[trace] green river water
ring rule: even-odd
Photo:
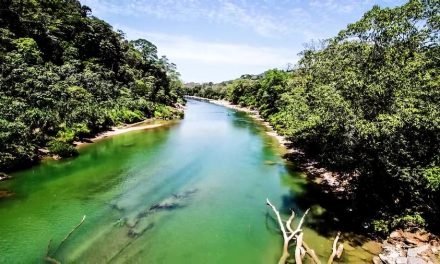
[[[287,214],[290,207],[300,214],[306,210],[295,202],[307,195],[308,185],[304,177],[290,168],[281,157],[282,150],[276,141],[267,135],[264,127],[243,113],[208,103],[189,100],[184,119],[150,130],[135,131],[104,139],[96,143],[81,147],[79,156],[73,159],[58,161],[45,161],[40,165],[13,174],[14,179],[0,183],[0,190],[7,190],[15,194],[11,197],[0,199],[0,263],[44,263],[48,242],[52,239],[50,255],[67,234],[86,216],[86,220],[66,241],[53,257],[65,263],[276,263],[281,251],[281,238],[271,212],[265,205],[266,196]],[[305,239],[324,259],[331,253],[332,236],[327,237],[312,229],[305,228]],[[366,263],[371,256],[356,246],[346,251],[342,263]],[[309,218],[310,223],[322,209],[315,205]]]

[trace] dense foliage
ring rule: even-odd
[[[115,32],[109,24],[91,15],[91,10],[76,0],[1,0],[0,6],[0,170],[8,170],[29,164],[37,159],[39,148],[48,147],[51,152],[64,156],[74,155],[76,151],[72,145],[72,141],[88,136],[119,123],[139,121],[155,115],[165,119],[181,114],[172,107],[182,98],[179,77],[175,65],[169,62],[166,57],[158,58],[157,48],[147,40],[126,41],[122,32]]]
[[[376,6],[365,14],[358,22],[351,24],[334,38],[310,45],[301,54],[301,59],[293,71],[271,70],[256,78],[245,76],[228,84],[210,85],[193,85],[187,88],[187,94],[226,99],[232,102],[257,109],[281,133],[290,138],[295,145],[330,169],[349,173],[353,188],[351,204],[356,210],[352,217],[355,222],[359,216],[373,223],[371,227],[377,231],[384,231],[401,226],[416,225],[439,229],[440,201],[440,52],[439,42],[440,14],[440,1],[412,0],[400,7],[383,9]]]

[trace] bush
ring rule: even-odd
[[[390,225],[389,227],[390,222],[386,220],[380,219],[382,220],[373,220],[372,223],[372,227],[374,232],[381,235],[387,235],[390,231]]]
[[[410,214],[394,218],[391,224],[392,229],[403,228],[403,229],[419,227],[422,228],[426,226],[426,222],[424,218],[419,214],[417,213],[413,213],[415,214]]]
[[[390,231],[398,229],[403,229],[422,228],[426,227],[426,222],[424,218],[418,213],[412,213],[414,214],[409,214],[397,216],[387,216],[381,219],[377,219],[372,221],[372,228],[374,233],[385,236],[389,234]]]
[[[0,122],[5,123],[0,125],[0,170],[13,170],[33,161],[38,157],[37,149],[49,145],[54,153],[58,153],[62,156],[70,156],[77,152],[68,144],[78,139],[106,129],[118,123],[132,123],[152,116],[153,104],[162,103],[172,107],[182,96],[178,90],[181,85],[175,65],[164,56],[160,58],[157,55],[157,46],[146,40],[127,41],[121,32],[115,32],[109,24],[91,15],[89,9],[81,4],[79,0],[59,1],[34,0],[30,1],[8,0],[0,3]]]
[[[154,112],[154,117],[157,118],[168,120],[174,119],[177,118],[182,118],[184,114],[183,111],[164,105],[157,105]]]
[[[291,71],[270,70],[258,76],[245,76],[227,83],[194,85],[188,83],[187,94],[213,98],[224,93],[222,87],[227,87],[226,98],[233,103],[255,107],[263,118],[270,122],[278,132],[291,140],[295,148],[302,149],[307,156],[326,169],[359,176],[347,178],[350,184],[346,197],[360,219],[352,219],[356,223],[374,219],[380,214],[381,218],[373,222],[373,228],[379,232],[384,232],[395,226],[407,227],[414,225],[425,226],[424,216],[432,228],[440,230],[440,205],[437,201],[440,195],[440,100],[439,85],[440,67],[437,59],[440,48],[438,38],[438,18],[433,10],[438,10],[438,1],[409,0],[405,5],[393,8],[382,8],[375,6],[358,21],[349,25],[335,37],[318,43],[312,43],[301,53],[299,63]]]
[[[68,143],[61,141],[57,140],[53,140],[48,143],[48,148],[51,153],[55,155],[57,155],[64,158],[67,157],[72,157],[77,155],[78,153],[77,149],[72,145]]]

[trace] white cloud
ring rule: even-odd
[[[227,1],[223,1],[222,6],[217,15],[220,19],[230,23],[245,27],[251,28],[257,33],[264,36],[269,36],[273,34],[282,33],[286,33],[289,31],[287,25],[282,23],[279,18],[276,18],[270,15],[260,13],[253,10],[241,7],[231,2]]]
[[[281,9],[275,14],[263,11],[269,8],[273,8],[273,3],[263,3],[258,4],[253,1],[244,0],[240,1],[224,0],[213,0],[209,1],[197,0],[163,0],[159,1],[139,0],[127,0],[122,3],[118,1],[110,0],[83,0],[82,2],[87,5],[93,6],[93,13],[99,16],[105,14],[137,16],[153,16],[160,19],[165,19],[177,21],[187,21],[201,19],[212,22],[229,24],[249,29],[262,36],[270,36],[294,32],[299,33],[298,27],[292,27],[292,22],[298,22],[302,25],[309,24],[301,19],[309,18],[306,10],[297,9],[296,14],[303,13],[292,19],[288,11]]]
[[[367,5],[371,5],[372,1],[370,0],[311,0],[310,2],[310,6],[317,8],[323,9],[327,11],[335,11],[341,13],[349,13],[353,11],[354,10],[359,9]]]
[[[296,51],[289,49],[231,43],[212,42],[197,40],[188,36],[178,36],[152,32],[145,32],[121,26],[116,26],[116,28],[123,30],[129,39],[145,38],[153,42],[158,48],[159,54],[164,54],[177,64],[182,76],[185,81],[217,81],[234,78],[246,73],[260,73],[270,68],[281,68],[287,65],[287,63],[293,63],[297,61]],[[199,73],[206,72],[210,69],[214,71],[218,71],[217,74],[210,73],[209,76],[199,75]]]
[[[208,0],[87,0],[81,0],[84,4],[93,6],[93,13],[99,16],[106,14],[121,15],[143,17],[152,17],[179,22],[200,21],[232,25],[253,31],[263,37],[284,36],[295,34],[299,34],[306,39],[317,38],[325,33],[326,28],[339,19],[337,15],[345,15],[364,11],[379,1],[387,3],[391,1],[400,2],[405,0],[311,0],[305,1],[295,0]],[[323,16],[326,21],[323,25]]]
[[[165,54],[177,65],[185,81],[217,81],[234,78],[246,73],[260,73],[269,68],[283,67],[288,63],[295,63],[297,59],[296,55],[301,49],[300,45],[313,39],[321,39],[333,36],[347,24],[355,21],[376,2],[389,5],[388,1],[399,2],[403,0],[257,0],[99,0],[80,0],[83,4],[91,6],[94,15],[106,18],[120,24],[114,27],[124,31],[130,39],[145,38],[156,44],[160,54]],[[216,41],[217,38],[228,39],[224,41]],[[142,23],[146,23],[144,31]],[[140,25],[133,25],[134,21]]]

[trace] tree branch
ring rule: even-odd
[[[304,234],[302,230],[306,215],[309,213],[309,209],[307,209],[297,226],[295,230],[293,230],[292,225],[295,215],[294,211],[291,211],[291,214],[285,224],[284,223],[279,212],[275,206],[266,198],[266,204],[271,207],[277,218],[278,223],[282,233],[284,242],[283,245],[283,251],[282,255],[279,260],[278,264],[285,264],[290,255],[289,250],[289,244],[293,237],[296,241],[295,254],[295,263],[300,264],[307,253],[315,264],[321,264],[320,260],[317,256],[314,250],[309,247],[303,239]],[[338,234],[333,242],[332,250],[332,254],[328,260],[327,264],[332,264],[335,257],[339,259],[343,252],[343,244],[338,244],[340,233]]]
[[[339,231],[336,237],[333,242],[332,253],[329,259],[328,260],[327,264],[332,264],[335,257],[340,258],[340,257],[342,254],[343,248],[343,244],[340,244],[338,247],[338,243],[337,245],[340,236],[340,232]]]
[[[273,204],[267,199],[266,201],[267,205],[271,207],[277,217],[278,223],[280,228],[282,232],[283,238],[286,239],[288,238],[286,231],[284,227],[284,224],[281,217],[279,212]]]
[[[296,238],[295,258],[296,264],[302,264],[302,260],[301,251],[303,239],[303,233],[301,232]]]
[[[321,262],[317,256],[314,250],[309,247],[306,243],[307,242],[303,241],[303,247],[305,248],[306,252],[312,259],[316,264],[321,264]]]

